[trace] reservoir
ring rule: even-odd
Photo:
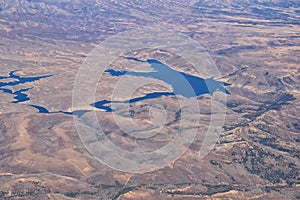
[[[24,102],[30,100],[30,99],[26,93],[24,93],[28,91],[33,88],[23,88],[16,91],[14,91],[12,90],[4,87],[9,86],[15,86],[26,83],[32,82],[45,78],[52,76],[52,75],[43,76],[31,77],[22,77],[18,75],[17,75],[14,73],[18,71],[16,70],[12,71],[11,71],[8,76],[0,76],[0,91],[2,91],[5,93],[14,95],[14,99],[16,99],[11,103],[17,103]],[[10,80],[11,79],[14,81],[5,81],[6,79]]]
[[[205,79],[182,72],[175,70],[167,65],[162,63],[157,60],[153,59],[149,59],[145,61],[130,57],[128,57],[127,60],[133,60],[137,62],[145,62],[149,64],[154,71],[148,72],[120,71],[116,71],[112,69],[105,70],[104,71],[112,76],[128,76],[145,77],[157,79],[163,81],[168,84],[172,86],[173,90],[172,92],[158,92],[150,93],[140,97],[126,100],[124,101],[119,101],[101,100],[91,105],[107,112],[113,112],[113,109],[106,104],[115,103],[132,103],[149,99],[157,98],[163,96],[171,96],[180,95],[187,98],[195,97],[204,94],[212,94],[216,91],[220,91],[229,94],[229,93],[224,86],[230,85],[223,82],[217,81],[212,78]]]

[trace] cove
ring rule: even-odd
[[[25,93],[28,91],[33,88],[23,88],[16,91],[6,88],[6,86],[15,86],[26,83],[38,81],[38,80],[50,77],[53,75],[40,76],[32,77],[22,77],[14,73],[18,71],[16,70],[9,72],[8,76],[0,76],[0,91],[1,91],[8,94],[14,95],[14,101],[10,102],[12,103],[16,103],[25,102],[30,100],[29,96]],[[51,112],[46,108],[42,106],[38,105],[34,105],[30,104],[32,105],[27,105],[34,108],[39,112],[37,113],[49,114],[62,113],[68,115],[74,115],[78,117],[80,117],[86,113],[91,111],[89,110],[77,110],[72,112],[62,111],[57,111]]]
[[[51,112],[46,108],[42,106],[34,105],[28,105],[38,110],[38,113],[48,114],[52,114],[61,113],[68,115],[74,115],[78,117],[80,117],[86,113],[91,111],[89,110],[77,110],[72,112],[62,111],[57,111]]]
[[[7,86],[15,86],[26,83],[32,82],[52,76],[52,75],[43,76],[29,77],[22,77],[18,75],[17,75],[14,73],[18,71],[17,70],[11,71],[8,76],[0,76],[0,87],[0,91],[3,91],[5,93],[14,95],[14,99],[16,99],[11,103],[17,103],[24,102],[30,100],[30,99],[26,93],[24,93],[28,91],[33,88],[23,88],[19,90],[15,91],[5,88]],[[6,79],[16,79],[12,81],[1,81]]]

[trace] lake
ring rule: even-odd
[[[17,75],[14,73],[18,71],[16,70],[12,71],[11,71],[8,76],[0,76],[0,87],[0,91],[3,91],[5,93],[14,95],[14,99],[16,99],[11,103],[17,103],[24,102],[30,100],[30,99],[26,93],[24,93],[28,91],[33,88],[23,88],[16,91],[15,91],[12,90],[4,87],[8,86],[15,86],[26,83],[32,82],[45,78],[52,76],[52,75],[43,76],[29,77],[22,77],[18,75]],[[12,81],[1,81],[6,79],[16,79]]]
[[[154,59],[149,59],[145,61],[136,58],[128,57],[127,60],[133,60],[137,62],[145,62],[149,64],[154,71],[148,72],[120,71],[116,71],[110,68],[104,71],[112,76],[130,76],[143,77],[154,78],[163,81],[168,84],[172,86],[173,90],[172,92],[155,92],[147,94],[143,96],[123,101],[103,100],[97,102],[91,105],[97,108],[105,110],[107,112],[113,112],[113,109],[107,104],[116,103],[132,103],[149,99],[157,98],[163,96],[171,96],[180,95],[187,98],[195,97],[204,94],[212,94],[216,91],[220,91],[229,94],[229,92],[224,87],[230,85],[221,81],[217,81],[212,78],[205,79],[178,71],[159,61]]]

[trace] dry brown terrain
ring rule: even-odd
[[[228,0],[224,1],[208,0],[188,3],[184,0],[173,1],[169,0],[162,1],[158,0],[143,1],[133,0],[112,1],[104,0],[76,1],[30,0],[0,1],[0,55],[1,65],[0,76],[7,76],[12,70],[20,70],[14,73],[23,77],[53,75],[53,76],[35,81],[5,88],[16,91],[22,88],[33,88],[26,92],[30,98],[29,102],[11,103],[14,96],[0,89],[0,199],[16,200],[45,199],[80,199],[84,200],[97,199],[300,199],[300,65],[300,2],[291,0],[286,1],[280,0],[259,1],[251,0]],[[199,42],[208,52],[216,63],[222,75],[219,80],[231,84],[225,88],[231,93],[227,95],[226,110],[226,120],[220,137],[214,149],[203,160],[194,155],[200,150],[202,138],[201,134],[193,142],[183,156],[166,167],[152,172],[137,174],[121,172],[110,168],[95,159],[84,147],[75,128],[72,115],[60,112],[72,111],[72,92],[77,71],[91,50],[102,41],[125,30],[137,27],[149,26],[158,24],[175,29]],[[145,116],[151,104],[159,103],[168,106],[171,114],[161,135],[148,141],[135,142],[120,131],[112,118],[112,114],[97,110],[97,116],[102,127],[106,130],[107,137],[125,150],[132,151],[138,145],[151,148],[158,148],[165,144],[172,138],[171,131],[177,128],[176,113],[179,109],[175,101],[169,96],[132,103],[133,119],[147,126],[152,125]],[[137,56],[148,58],[155,54],[157,59],[171,63],[171,67],[180,71],[201,76],[189,65],[181,60],[176,60],[172,55],[155,51],[145,52],[141,51]],[[104,74],[97,90],[96,99],[107,99],[114,85],[115,78]],[[205,131],[210,115],[209,105],[210,95],[199,96],[197,100],[201,108],[202,126]],[[114,69],[129,69],[135,63],[121,58],[113,64]],[[47,108],[51,113],[40,113],[30,105],[38,105]],[[139,92],[162,90],[156,85],[152,85]],[[147,66],[139,66],[141,71],[150,70]],[[129,116],[120,116],[125,122]],[[191,111],[191,118],[196,114]],[[166,86],[164,90],[171,89]]]

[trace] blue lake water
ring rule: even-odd
[[[31,77],[22,77],[18,75],[15,74],[16,70],[12,71],[11,71],[8,76],[0,76],[0,84],[0,91],[3,91],[5,93],[14,95],[14,99],[16,99],[11,103],[17,103],[24,102],[30,100],[30,99],[26,93],[24,93],[28,91],[33,88],[23,88],[19,90],[15,91],[5,88],[7,86],[15,86],[26,83],[32,82],[45,78],[52,76],[52,75],[43,76]],[[16,79],[13,81],[6,81],[5,80],[6,79]],[[4,80],[4,81],[1,81],[2,80]]]
[[[61,113],[69,115],[75,115],[79,117],[80,117],[86,113],[91,111],[89,110],[79,110],[71,112],[63,111],[57,111],[51,112],[46,108],[42,106],[34,105],[28,105],[38,110],[39,113],[50,114]]]
[[[150,59],[145,61],[130,57],[129,56],[128,60],[133,60],[137,62],[144,62],[150,64],[154,71],[150,72],[145,72],[123,71],[116,71],[112,69],[105,70],[105,73],[108,73],[112,76],[130,76],[145,77],[154,78],[163,81],[168,84],[172,86],[174,92],[158,92],[150,93],[140,97],[126,100],[124,101],[115,101],[105,100],[99,101],[91,105],[100,109],[102,109],[108,112],[113,112],[113,109],[107,104],[116,103],[132,103],[149,99],[157,98],[163,96],[170,96],[181,95],[187,98],[195,97],[204,94],[212,94],[216,91],[220,91],[229,94],[229,92],[224,88],[230,84],[214,80],[213,78],[205,79],[175,70],[168,66],[154,59]]]
[[[131,99],[124,101],[111,101],[105,100],[99,101],[91,105],[97,108],[102,109],[108,112],[113,112],[113,109],[109,106],[105,104],[118,103],[133,103],[147,99],[152,99],[157,98],[163,96],[174,96],[174,93],[172,92],[153,92],[155,93],[150,93],[143,96]]]
[[[4,92],[5,93],[10,94],[14,96],[14,101],[10,102],[12,103],[16,103],[25,102],[31,99],[29,97],[26,93],[28,91],[33,88],[23,88],[16,91],[6,88],[8,86],[17,86],[21,84],[38,81],[39,80],[53,76],[51,75],[41,76],[31,77],[22,77],[18,75],[14,74],[18,71],[16,70],[10,72],[8,76],[0,76],[0,91]],[[57,113],[61,113],[69,115],[75,115],[79,117],[86,113],[91,111],[87,110],[79,110],[71,112],[63,111],[57,111],[51,112],[46,108],[42,106],[38,105],[27,105],[34,108],[38,110],[39,113],[50,114]],[[12,79],[12,81],[9,80]]]
[[[48,111],[49,110],[44,107],[36,105],[30,105],[31,107],[36,108],[39,112],[40,113],[51,113]]]
[[[96,102],[91,105],[97,108],[105,110],[107,112],[112,112],[114,111],[110,106],[111,103],[133,103],[145,100],[150,99],[158,98],[162,96],[170,96],[181,95],[187,98],[195,97],[204,94],[212,94],[216,91],[221,91],[228,94],[230,93],[224,87],[230,85],[223,82],[217,81],[212,78],[206,79],[191,75],[181,72],[177,71],[166,65],[154,59],[150,59],[145,61],[130,57],[126,59],[137,61],[135,62],[144,62],[150,64],[153,71],[149,72],[120,71],[118,71],[111,69],[104,71],[112,76],[128,76],[145,77],[154,78],[163,81],[168,84],[172,86],[173,90],[172,92],[155,92],[151,93],[135,98],[130,99],[123,101],[103,100]],[[33,88],[23,88],[16,91],[6,88],[8,86],[15,86],[26,83],[33,82],[52,76],[52,75],[41,76],[31,77],[22,77],[14,73],[17,71],[11,71],[8,76],[0,76],[0,91],[9,94],[14,95],[14,101],[11,103],[16,103],[25,102],[31,99],[29,97],[26,92]],[[39,113],[51,114],[54,113],[62,113],[70,115],[75,115],[79,117],[90,111],[91,110],[79,110],[71,112],[61,111],[50,112],[47,108],[39,105],[28,105],[38,110]],[[13,81],[9,81],[9,79],[14,79]]]
[[[30,77],[22,77],[18,75],[14,74],[18,71],[15,70],[10,72],[8,76],[0,76],[0,91],[2,91],[5,93],[10,94],[14,96],[14,101],[10,102],[12,103],[16,103],[25,102],[31,99],[29,97],[26,93],[28,91],[33,88],[23,88],[16,91],[6,88],[8,86],[15,86],[26,83],[33,82],[46,78],[53,76],[51,75],[42,76]],[[69,115],[75,115],[79,117],[86,113],[87,112],[89,112],[89,110],[79,110],[71,112],[63,111],[57,111],[51,112],[46,108],[42,106],[38,105],[27,105],[34,108],[38,110],[39,113],[50,114],[57,113],[61,113]],[[9,81],[9,79],[13,79],[13,81]]]

